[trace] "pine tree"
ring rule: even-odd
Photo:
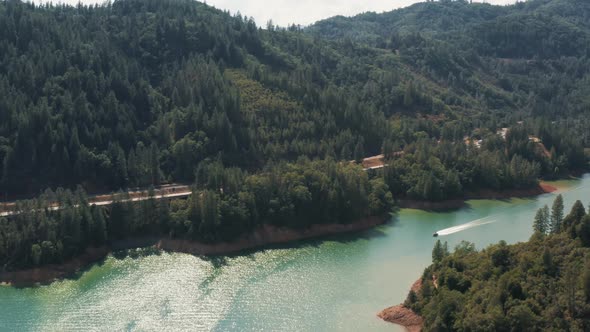
[[[159,185],[160,183],[160,167],[159,160],[158,149],[154,143],[150,148],[149,155],[149,167],[151,179],[151,184],[154,185]]]
[[[101,245],[105,243],[107,239],[107,229],[106,222],[103,209],[99,207],[93,206],[92,209],[92,213],[94,221],[94,227],[93,231],[94,243],[97,245]]]
[[[550,225],[550,210],[547,204],[543,207],[544,219],[545,217],[547,221],[547,225],[551,226]],[[548,230],[549,232],[549,229]]]
[[[443,245],[443,253],[445,257],[449,255],[450,254],[448,246],[448,243],[445,241]]]
[[[544,208],[542,208],[537,211],[534,221],[534,223],[533,227],[536,232],[543,234],[547,234],[549,226],[549,224],[547,216]]]
[[[414,104],[414,88],[412,83],[411,82],[407,84],[406,87],[404,94],[404,106],[408,107]]]
[[[129,179],[128,176],[128,171],[127,162],[124,151],[122,150],[120,146],[116,146],[115,167],[115,176],[116,186],[123,187],[127,185]]]
[[[340,158],[343,160],[348,160],[351,158],[351,154],[350,149],[348,144],[345,144],[342,148],[340,154]]]
[[[360,162],[358,163],[362,162],[365,157],[365,154],[363,145],[362,141],[359,141],[356,145],[354,151],[354,157],[355,161]]]
[[[404,306],[407,308],[411,308],[412,305],[418,301],[418,298],[416,293],[412,290],[411,289],[404,303]]]
[[[563,219],[562,224],[562,228],[565,229],[577,225],[586,214],[586,211],[583,204],[580,200],[577,200],[572,207],[572,208],[569,214]]]
[[[546,248],[545,248],[542,256],[543,262],[543,266],[545,271],[548,275],[553,276],[555,271],[555,266],[551,252]]]
[[[444,257],[444,250],[440,240],[437,240],[432,252],[432,259],[433,263],[439,263]]]
[[[129,182],[134,186],[138,184],[140,177],[140,172],[138,168],[137,160],[135,152],[133,149],[131,149],[127,160],[127,175],[128,173]]]
[[[31,258],[33,262],[34,265],[39,265],[41,262],[42,251],[40,246],[37,244],[33,244],[31,247]]]
[[[590,215],[585,215],[582,219],[579,226],[578,226],[576,231],[584,246],[589,247],[590,247]]]
[[[564,207],[563,198],[561,194],[557,196],[557,197],[554,201],[551,212],[551,232],[554,233],[559,233],[561,230],[561,224],[563,220],[564,211]]]

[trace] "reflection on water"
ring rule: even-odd
[[[117,330],[138,331],[256,331],[265,330],[298,331],[336,330],[343,331],[389,331],[397,329],[375,317],[376,313],[386,307],[403,301],[409,288],[430,262],[432,247],[436,239],[431,235],[439,229],[451,248],[462,240],[472,241],[480,248],[503,239],[510,243],[527,240],[532,232],[532,222],[536,209],[552,202],[556,194],[547,194],[534,199],[520,199],[496,201],[471,201],[466,208],[454,212],[436,213],[404,209],[388,224],[360,234],[339,236],[323,240],[298,243],[290,247],[278,247],[236,256],[207,259],[182,254],[154,253],[147,250],[132,251],[131,257],[120,256],[107,258],[102,264],[94,266],[75,279],[58,282],[48,286],[24,289],[0,286],[0,331],[63,331],[84,330],[107,331]],[[590,197],[590,177],[579,181],[564,181],[555,184],[563,191],[566,207],[570,207],[576,199],[583,199],[586,206]]]

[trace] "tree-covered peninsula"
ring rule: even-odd
[[[412,310],[423,318],[423,331],[543,331],[550,330],[585,331],[590,328],[590,267],[588,259],[590,255],[590,217],[581,201],[575,202],[568,214],[564,215],[563,199],[559,195],[551,208],[545,207],[539,210],[534,221],[534,233],[528,242],[511,245],[501,242],[477,252],[473,244],[465,242],[456,247],[454,252],[450,253],[446,245],[438,241],[433,250],[433,264],[425,270],[418,287],[410,292],[404,304],[405,308]],[[400,317],[398,307],[382,317]]]

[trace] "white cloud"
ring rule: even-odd
[[[272,19],[274,23],[283,26],[293,23],[304,25],[310,24],[322,19],[338,15],[342,15],[349,16],[368,11],[383,12],[410,5],[420,1],[416,0],[296,0],[207,0],[207,3],[221,9],[228,10],[232,13],[240,12],[243,16],[254,17],[258,25],[265,25],[268,21]],[[484,1],[495,4],[512,4],[517,0],[474,0],[478,2]],[[95,3],[102,3],[104,0],[81,0],[80,2],[88,4]],[[77,4],[79,0],[61,0],[61,2],[72,4]]]

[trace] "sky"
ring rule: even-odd
[[[420,1],[416,0],[206,0],[208,4],[214,6],[219,9],[229,10],[233,15],[239,11],[243,16],[253,17],[258,25],[263,26],[271,19],[275,25],[286,26],[293,23],[303,25],[308,25],[322,19],[338,15],[350,16],[369,11],[379,12],[388,11],[410,5]],[[517,0],[473,0],[477,2],[486,2],[494,4],[512,4]],[[79,0],[52,0],[54,3],[59,2],[63,2],[73,4],[77,4]],[[105,0],[80,0],[83,3],[88,4],[97,3],[101,3]]]
[[[268,20],[272,19],[275,25],[286,26],[292,23],[304,25],[309,25],[319,20],[338,15],[350,16],[369,11],[379,12],[390,11],[397,8],[405,7],[420,1],[414,0],[294,0],[207,0],[207,3],[221,9],[226,9],[233,13],[239,10],[242,15],[254,18],[258,25],[265,25]],[[516,0],[487,0],[488,3],[501,4],[513,4]],[[476,2],[481,2],[484,0],[480,0]]]

